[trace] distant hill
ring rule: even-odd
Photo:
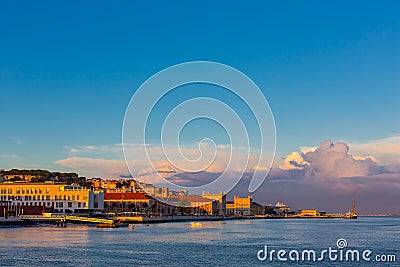
[[[39,182],[50,181],[67,183],[69,184],[74,183],[78,183],[79,181],[84,179],[86,182],[86,178],[82,177],[79,177],[77,173],[72,173],[52,172],[45,170],[37,169],[33,170],[29,170],[23,169],[24,170],[14,169],[9,170],[4,170],[0,171],[0,173],[5,181],[16,181]]]

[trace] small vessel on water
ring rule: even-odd
[[[98,228],[117,228],[118,226],[114,223],[100,223],[95,226]]]
[[[350,210],[345,214],[345,218],[348,219],[357,219],[358,216],[356,212],[355,203],[354,198],[352,201],[352,208],[350,212]]]

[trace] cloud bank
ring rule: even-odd
[[[393,137],[362,144],[348,144],[344,142],[333,142],[329,140],[320,143],[318,147],[302,147],[283,158],[271,170],[267,179],[259,190],[255,194],[256,200],[262,203],[280,200],[286,201],[293,206],[299,208],[325,208],[333,212],[343,212],[349,205],[353,197],[360,201],[360,212],[367,213],[400,213],[400,208],[395,203],[400,203],[400,147],[392,142],[400,141],[400,137]],[[133,176],[140,181],[152,183],[159,185],[168,185],[165,180],[184,186],[193,187],[206,184],[216,179],[223,171],[229,155],[229,146],[218,146],[220,159],[204,171],[189,173],[175,168],[168,163],[163,156],[162,149],[154,145],[149,145],[148,149],[152,155],[154,166],[150,167],[146,164],[147,158],[137,154],[135,162],[130,162],[131,166],[137,166],[133,171]],[[56,161],[56,163],[87,177],[97,177],[112,178],[129,177],[130,173],[122,156],[122,147],[119,143],[115,145],[67,147],[69,157]],[[241,181],[232,192],[241,195],[247,195],[248,182],[254,169],[261,170],[269,170],[264,166],[259,166],[251,157],[248,167],[245,171]],[[192,147],[186,147],[186,155],[195,157],[198,151]],[[128,147],[130,153],[136,153],[136,144]],[[240,168],[229,174],[233,177],[242,171]]]

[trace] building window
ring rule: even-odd
[[[79,201],[79,195],[77,195],[76,198],[77,201]]]
[[[50,196],[48,195],[46,195],[46,200],[50,200]]]
[[[98,202],[94,202],[94,208],[98,208]]]
[[[82,207],[81,206],[81,202],[78,202],[78,208]]]
[[[64,194],[63,199],[66,200],[66,195],[65,196]]]
[[[72,208],[72,202],[68,202],[68,208]]]
[[[59,202],[59,207],[62,208],[63,206],[63,202]]]

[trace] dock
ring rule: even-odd
[[[60,215],[45,216],[41,215],[21,215],[20,214],[19,219],[23,221],[37,223],[52,223],[57,224],[58,222],[62,222],[69,223],[67,222],[76,223],[98,224],[111,224],[115,223],[115,220],[109,219],[98,218],[94,218],[82,216]]]

